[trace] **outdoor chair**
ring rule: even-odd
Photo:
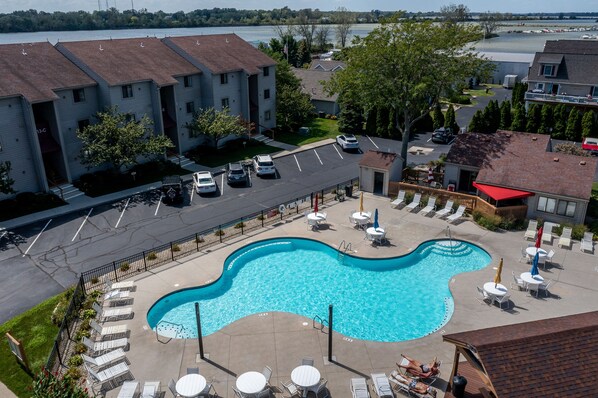
[[[128,338],[123,338],[114,340],[110,340],[95,342],[86,337],[83,337],[82,341],[85,346],[92,351],[96,355],[100,355],[104,354],[109,351],[119,348],[125,349],[128,345]]]
[[[520,277],[516,276],[514,271],[512,271],[513,280],[515,285],[520,291],[526,289],[526,287],[525,283]],[[513,285],[513,281],[511,284],[511,288],[514,289]]]
[[[96,372],[92,369],[86,366],[87,371],[89,375],[92,380],[92,386],[99,384],[100,386],[100,390],[103,390],[103,384],[109,383],[112,387],[112,384],[115,380],[125,376],[130,375],[130,370],[127,364],[123,362],[115,365],[109,368],[99,372]]]
[[[232,387],[235,397],[240,398],[245,398],[245,396],[233,385]]]
[[[537,220],[529,220],[528,226],[526,231],[524,235],[524,238],[530,240],[535,240],[538,224]]]
[[[553,280],[549,280],[545,283],[541,283],[538,287],[538,291],[542,291],[547,298],[549,294],[548,287],[551,285],[553,284]]]
[[[139,392],[139,382],[132,380],[134,381],[127,381],[123,383],[119,391],[117,398],[135,398]]]
[[[391,207],[394,208],[398,208],[400,205],[405,203],[405,191],[401,190],[400,190],[396,199],[391,202]]]
[[[370,398],[368,387],[365,378],[352,378],[350,381],[350,386],[353,398]]]
[[[288,398],[297,397],[301,397],[302,393],[295,385],[292,381],[282,382],[283,381],[280,382],[283,388],[283,397]],[[285,393],[287,394],[289,395],[285,395]]]
[[[171,392],[173,395],[173,397],[180,397],[176,390],[176,383],[173,379],[170,379],[169,383],[168,381],[168,387]]]
[[[480,301],[480,303],[485,303],[488,305],[490,305],[493,301],[494,300],[493,296],[489,294],[484,290],[478,286],[477,288],[478,294],[478,301]]]
[[[269,388],[267,388],[260,392],[255,395],[255,398],[270,398],[271,396],[271,392]]]
[[[100,356],[94,358],[89,356],[85,354],[81,354],[82,358],[87,365],[95,370],[99,370],[103,367],[111,365],[122,360],[126,361],[126,356],[124,350],[121,348],[119,348],[108,352]]]
[[[308,392],[311,391],[315,393],[315,397],[318,398],[326,398],[330,397],[329,391],[328,390],[326,386],[327,386],[327,380],[323,378],[322,378],[319,383],[319,384],[315,386],[308,389]]]
[[[349,215],[349,223],[353,226],[355,227],[358,226],[358,222],[353,218],[353,213],[354,215],[355,211],[351,211],[351,213]]]
[[[214,390],[214,396],[218,396],[218,395],[214,387],[212,382],[208,382],[206,385],[206,387],[196,396],[199,397],[210,397],[211,394],[210,393],[211,390]]]
[[[310,357],[306,357],[302,359],[302,365],[314,366],[314,359]]]
[[[445,207],[437,211],[436,212],[435,216],[439,218],[442,218],[452,213],[453,211],[453,207],[454,201],[452,200],[448,200],[445,205]]]
[[[419,212],[420,215],[426,216],[431,213],[434,213],[435,209],[435,207],[436,197],[430,196],[432,197],[429,197],[427,205],[421,210]]]
[[[452,224],[456,223],[456,222],[462,218],[467,207],[464,205],[460,205],[456,212],[453,214],[447,217],[447,221]]]
[[[550,250],[544,260],[544,266],[547,263],[553,264],[553,262],[552,260],[555,254],[554,250]]]
[[[132,281],[112,282],[108,281],[105,285],[105,289],[106,291],[117,290],[131,290],[135,287],[135,283],[136,282]]]
[[[127,324],[108,326],[105,327],[100,325],[93,319],[90,322],[90,326],[98,335],[100,339],[109,338],[113,338],[119,335],[125,337],[129,330]]]
[[[412,201],[405,207],[408,211],[412,212],[417,209],[420,205],[421,199],[421,195],[420,193],[416,193],[414,196]]]
[[[421,367],[419,372],[414,371],[412,363],[407,357],[401,354],[402,358],[400,363],[397,363],[399,373],[402,373],[406,376],[420,379],[421,381],[426,380],[427,385],[432,385],[436,381],[440,375],[440,367],[443,361],[440,361],[436,358],[434,358],[435,365],[433,366],[428,365],[431,369],[427,372],[422,372]]]
[[[96,315],[101,322],[108,321],[113,321],[121,319],[130,318],[133,314],[133,310],[131,307],[117,308],[111,308],[103,309],[99,304],[94,302],[92,305],[92,309],[96,311]]]
[[[526,251],[526,248],[522,247],[521,250],[521,254],[519,260],[519,262],[525,261],[523,262],[529,263],[530,260],[528,255]]]
[[[534,295],[534,291],[535,293],[535,297],[538,297],[539,285],[534,283],[528,283],[527,285],[527,289],[530,293],[530,295]]]
[[[126,290],[112,290],[104,295],[104,304],[108,306],[119,306],[131,303],[133,301],[133,297],[130,296],[130,291]]]
[[[266,383],[268,386],[272,375],[272,370],[269,366],[265,366],[262,372],[266,380]]]
[[[558,242],[558,246],[561,247],[565,246],[569,248],[571,244],[571,240],[572,228],[568,227],[564,227]]]
[[[397,370],[393,370],[388,380],[394,385],[395,389],[404,394],[408,396],[413,396],[417,398],[433,397],[437,396],[431,392],[433,391],[429,386],[428,389],[429,393],[422,394],[415,391],[410,387],[410,381],[401,374]]]
[[[392,389],[390,385],[388,377],[383,373],[371,373],[371,377],[374,384],[374,390],[379,398],[389,398],[387,397],[393,398],[394,396]]]
[[[146,381],[143,386],[143,388],[141,398],[157,398],[161,396],[160,387],[160,381]]]
[[[503,303],[507,303],[507,309],[509,308],[508,304],[510,300],[510,294],[506,294],[502,296],[494,296],[494,300],[493,301],[497,303],[501,309],[502,310],[503,309],[502,305]]]
[[[552,244],[552,229],[554,225],[551,223],[546,222],[544,224],[542,236],[542,243]]]
[[[592,253],[593,253],[593,233],[591,232],[585,232],[583,237],[581,241],[581,244],[580,248],[582,252],[584,252],[588,251]]]
[[[187,369],[187,373],[185,374],[199,374],[199,368],[195,367],[188,367]]]

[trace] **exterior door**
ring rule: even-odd
[[[385,174],[381,172],[374,172],[374,182],[373,193],[376,194],[383,195],[384,193],[384,180]]]

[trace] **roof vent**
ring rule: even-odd
[[[586,165],[586,161],[583,160],[579,162],[579,165],[583,166]]]
[[[537,137],[532,137],[532,141],[537,141]]]
[[[22,55],[26,55],[24,56],[28,55],[24,48],[22,50]]]
[[[99,47],[99,51],[103,51],[103,49],[100,43]]]
[[[142,48],[144,48],[144,45],[142,41],[140,44],[141,49]]]
[[[553,160],[555,162],[559,162],[559,158],[558,157],[554,157]]]

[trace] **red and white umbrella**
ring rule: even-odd
[[[315,196],[314,213],[318,213],[318,194],[317,192]]]
[[[433,171],[431,167],[430,166],[428,173],[428,183],[431,183],[434,179]]]
[[[539,249],[541,245],[542,239],[543,229],[542,225],[537,231],[537,235],[535,245],[535,247]]]

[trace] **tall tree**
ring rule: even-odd
[[[15,182],[10,176],[10,172],[12,168],[10,161],[0,162],[0,193],[7,194],[11,194],[15,193],[12,187]]]
[[[508,100],[506,100],[501,103],[500,110],[500,121],[499,128],[503,130],[508,130],[510,127],[512,122],[511,111],[511,102]]]
[[[456,121],[456,116],[454,108],[452,104],[449,104],[448,108],[446,112],[445,117],[444,127],[446,128],[450,128],[454,134],[458,133],[459,129],[459,127]]]
[[[581,141],[581,120],[582,118],[580,113],[574,106],[570,112],[567,120],[567,124],[565,134],[565,139],[572,141]]]
[[[527,123],[525,129],[526,132],[533,133],[537,133],[540,127],[541,123],[541,111],[540,106],[535,104],[531,104],[528,110],[527,117]]]
[[[452,22],[462,22],[468,20],[470,17],[470,10],[466,5],[462,4],[449,4],[451,5],[441,6],[440,11],[441,16],[445,21]]]
[[[346,47],[348,35],[350,34],[351,28],[354,22],[354,18],[351,12],[347,8],[343,7],[339,7],[336,11],[333,18],[333,22],[337,25],[335,27],[336,39],[337,43],[339,43],[341,48]]]
[[[551,134],[554,125],[553,106],[549,104],[543,104],[541,111],[541,119],[540,126],[537,133],[546,134]]]
[[[302,92],[301,85],[301,81],[293,73],[290,66],[285,60],[278,57],[275,76],[276,80],[276,106],[277,124],[281,129],[294,131],[312,117],[314,112],[314,107],[311,102],[309,95]]]
[[[494,36],[494,32],[497,30],[499,21],[500,21],[504,18],[503,15],[497,12],[486,12],[480,14],[478,18],[479,23],[481,27],[485,38],[490,38]]]
[[[557,139],[565,139],[565,130],[566,132],[568,114],[567,109],[565,105],[559,102],[556,106],[554,110],[554,127],[551,134],[551,137]]]
[[[388,131],[389,119],[389,109],[385,107],[379,107],[376,118],[376,135],[380,137],[388,137],[389,135]]]
[[[422,118],[433,109],[441,94],[447,89],[473,75],[487,71],[487,62],[477,56],[474,50],[464,45],[480,37],[479,28],[471,25],[447,24],[436,24],[428,20],[421,22],[400,19],[400,14],[386,20],[364,38],[357,37],[349,51],[346,69],[337,72],[326,86],[331,93],[341,93],[344,87],[352,86],[357,93],[364,109],[371,109],[375,107],[390,107],[395,109],[396,125],[402,136],[401,156],[404,163],[407,159],[407,152],[413,124]]]
[[[441,107],[440,102],[437,102],[434,108],[433,117],[433,126],[434,130],[444,126],[444,115],[441,109]]]
[[[474,114],[470,122],[468,127],[468,131],[473,132],[483,132],[486,127],[483,120],[483,111],[478,109]]]
[[[310,55],[312,51],[312,46],[317,26],[314,22],[310,20],[306,12],[302,12],[298,18],[298,22],[295,26],[296,31],[303,39],[305,43],[305,48]]]
[[[120,171],[123,166],[130,166],[137,163],[139,158],[165,154],[165,150],[174,146],[170,139],[164,135],[154,135],[152,121],[145,115],[138,121],[131,119],[128,114],[118,112],[115,106],[103,112],[98,112],[95,116],[97,123],[91,124],[76,132],[77,136],[83,143],[80,155],[82,164],[92,167],[107,165],[115,172]]]
[[[581,124],[582,126],[582,138],[589,137],[597,137],[597,131],[594,111],[590,110],[584,113]]]
[[[328,43],[330,32],[330,27],[326,25],[319,25],[315,32],[314,43],[317,50],[323,52],[327,51],[328,47]]]
[[[509,130],[522,132],[525,131],[526,123],[527,125],[525,107],[520,104],[514,107],[513,118],[512,123]]]
[[[347,94],[342,92],[339,97],[340,112],[338,118],[338,131],[344,134],[350,133],[353,134],[361,134],[363,130],[364,117],[363,116],[363,110],[356,101]]]
[[[193,120],[184,126],[189,130],[190,137],[196,137],[200,135],[204,135],[210,138],[213,142],[215,148],[218,148],[219,141],[230,135],[240,135],[247,132],[247,125],[239,115],[231,115],[228,107],[220,110],[211,107],[206,109],[201,109],[194,114]]]

